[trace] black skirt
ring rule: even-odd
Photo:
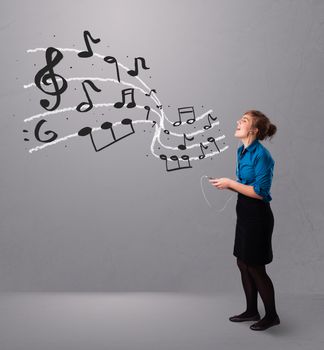
[[[273,259],[272,245],[271,242],[274,224],[274,217],[269,202],[265,202],[259,199],[249,197],[242,194],[238,193],[236,208],[237,217],[233,255],[250,265],[265,265],[270,263]]]

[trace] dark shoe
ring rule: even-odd
[[[242,314],[233,316],[229,318],[230,321],[235,322],[253,321],[261,320],[260,319],[260,314],[258,313],[254,315],[250,316],[244,316],[247,314],[245,313]]]
[[[280,320],[278,316],[277,315],[274,319],[270,320],[263,319],[260,321],[250,326],[250,329],[253,330],[258,331],[262,331],[267,329],[273,326],[278,325],[280,324]]]

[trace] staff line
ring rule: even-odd
[[[36,146],[36,147],[29,150],[29,153],[40,150],[45,148],[67,140],[71,138],[79,136],[78,135],[78,133],[72,133],[74,134],[67,135],[53,141],[40,146]],[[176,147],[173,147],[164,145],[161,141],[160,139],[160,135],[159,134],[157,138],[159,143],[163,148],[167,149],[176,150],[180,150]],[[151,123],[151,121],[147,120],[136,120],[132,122],[132,124],[145,123]],[[92,132],[96,132],[97,131],[102,130],[101,127],[94,127],[93,129],[92,127]],[[193,145],[186,147],[192,149],[190,148],[200,147],[200,144],[195,144]],[[121,122],[117,122],[113,124],[112,123],[112,128],[122,124]],[[225,135],[223,135],[215,139],[215,141],[217,141],[225,138]],[[202,142],[203,146],[209,144],[208,140],[207,142]],[[152,153],[152,154],[157,157],[159,158],[159,156],[155,154],[154,149]],[[190,158],[190,160],[195,160],[192,158]],[[153,143],[153,139],[152,142],[151,147]],[[152,151],[152,146],[151,149]]]
[[[79,53],[83,51],[81,50],[80,50],[69,48],[56,48],[59,50],[65,52],[72,52]],[[161,105],[161,103],[158,98],[154,92],[152,92],[150,96],[154,101],[157,105]],[[34,53],[40,51],[45,51],[48,49],[44,48],[37,48],[35,49],[29,49],[28,48],[27,53]],[[152,89],[145,84],[144,81],[137,76],[135,76],[136,79],[140,81],[143,86],[147,89],[149,94]],[[93,56],[97,57],[103,60],[106,56],[93,52]],[[131,70],[129,68],[117,61],[118,66],[119,66],[125,70],[127,71]],[[161,109],[162,118],[165,117],[171,124],[171,122],[164,113]]]
[[[151,151],[154,156],[159,158],[159,156],[155,154],[154,149],[155,142],[157,139],[161,145],[160,135],[162,127],[165,131],[164,124],[164,119],[166,119],[169,123],[174,124],[168,118],[164,112],[162,104],[161,110],[160,108],[161,115],[153,109],[150,109],[159,116],[160,120],[160,125],[156,124],[155,133],[152,140],[151,147]],[[45,113],[36,115],[25,119],[24,122],[29,121],[42,116],[59,113],[67,111],[75,110],[77,106],[73,107],[69,107],[58,111],[52,111]],[[79,135],[77,134],[72,134],[67,136],[49,143],[37,147],[28,151],[31,153],[36,150],[42,149],[46,147],[50,144],[52,145],[66,140],[70,138]],[[151,92],[150,96],[157,105],[161,105],[161,102],[151,88],[146,85],[138,76],[134,77],[147,89],[149,93]],[[68,48],[56,48],[59,50],[65,52],[73,52],[78,53],[82,51],[80,50]],[[26,53],[32,53],[40,51],[46,51],[46,48],[37,48],[35,49],[28,49]],[[129,71],[129,68],[117,61],[118,66],[122,67],[124,70]],[[135,88],[140,90],[145,93],[142,89],[138,87],[128,83],[122,82],[124,84]],[[197,120],[201,119],[205,116],[212,112],[212,110],[208,111],[196,119]],[[106,104],[100,104],[94,105],[95,107],[108,106],[114,105],[111,103]],[[94,52],[93,56],[103,59],[105,56],[99,54]],[[134,123],[143,122],[152,122],[147,120],[143,121],[134,121]],[[188,160],[198,160],[198,157],[193,157]],[[186,134],[190,137],[196,133]],[[211,129],[214,124],[219,124],[219,122],[211,124]],[[228,145],[221,150],[222,151],[228,148]],[[169,133],[176,136],[181,134]],[[117,82],[117,80],[111,79],[111,81]],[[213,156],[210,154],[205,156],[208,157]],[[140,108],[144,108],[144,106],[137,106]],[[215,152],[212,154],[216,154],[220,152]],[[117,122],[115,125],[121,122]]]
[[[34,115],[30,117],[25,119],[24,122],[29,122],[35,119],[55,114],[68,112],[71,111],[75,111],[77,107],[78,106],[74,106],[58,110],[45,112],[40,114]],[[97,108],[106,107],[110,107],[114,105],[113,103],[103,103],[99,104],[93,104],[93,107]],[[213,111],[209,110],[197,118],[196,121],[198,121],[202,119],[207,115]],[[202,130],[195,131],[197,132],[188,133],[187,136],[193,136],[203,132],[207,130]],[[161,117],[159,113],[155,109],[151,108],[150,110],[154,113],[160,118],[160,123],[161,121]],[[168,134],[179,137],[183,137],[183,133],[181,134],[171,132]],[[219,125],[219,121],[216,122],[211,124],[211,128],[212,128],[217,125]],[[143,109],[145,108],[145,106],[137,105],[136,104],[136,108]],[[159,125],[159,128],[166,130],[164,127]]]

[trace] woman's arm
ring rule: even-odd
[[[227,178],[220,178],[216,179],[210,179],[211,184],[219,189],[229,189],[247,196],[250,197],[262,200],[263,198],[255,192],[253,186],[243,184],[231,179]]]

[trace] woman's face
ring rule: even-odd
[[[253,133],[252,122],[252,118],[250,115],[246,114],[245,113],[237,122],[237,128],[236,128],[234,136],[238,138],[243,139],[253,135],[251,132],[252,131]]]

